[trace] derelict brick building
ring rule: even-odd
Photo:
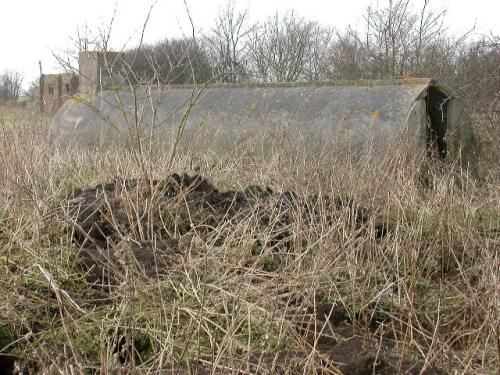
[[[117,52],[84,51],[79,54],[79,92],[88,94],[92,94],[97,92],[105,86],[109,86],[114,81],[120,82],[124,80],[119,78],[119,74],[122,70],[121,53]]]
[[[35,102],[42,111],[55,111],[63,105],[70,97],[78,92],[78,87],[79,81],[78,76],[71,74],[43,74],[41,77],[41,84],[42,90],[39,89],[35,90]]]
[[[91,94],[98,92],[104,86],[109,85],[113,82],[121,81],[117,72],[120,72],[122,65],[119,52],[84,51],[79,54],[79,70],[78,74],[65,73],[59,74],[43,74],[40,78],[42,90],[39,89],[35,90],[35,102],[41,111],[53,112],[57,111],[69,98],[78,93]]]

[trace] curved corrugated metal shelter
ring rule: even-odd
[[[64,145],[106,144],[131,137],[174,137],[181,123],[185,125],[184,137],[188,139],[201,135],[205,143],[220,147],[243,135],[249,136],[260,130],[271,133],[285,129],[292,135],[299,135],[316,147],[335,137],[341,132],[348,132],[361,148],[367,143],[380,145],[400,134],[408,134],[430,153],[445,158],[461,154],[465,162],[470,162],[475,151],[474,137],[467,113],[450,89],[434,80],[426,79],[403,79],[405,80],[323,82],[307,84],[293,84],[213,85],[208,87],[192,86],[168,86],[152,88],[139,88],[133,93],[129,90],[118,89],[101,91],[96,94],[76,97],[66,103],[57,113],[50,128],[50,138],[55,144]]]

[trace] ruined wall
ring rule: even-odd
[[[73,95],[77,93],[78,89],[78,77],[71,74],[43,74],[41,78],[43,84],[41,96],[40,98],[40,90],[38,87],[35,91],[35,101],[41,110],[52,112],[56,111]]]
[[[41,78],[42,84],[42,94],[39,88],[35,89],[34,99],[37,106],[41,111],[52,112],[56,111],[72,96],[78,93],[82,93],[91,94],[99,92],[102,88],[106,88],[120,80],[119,74],[123,66],[120,52],[110,52],[86,51],[79,54],[79,75],[67,74],[43,74]]]
[[[80,53],[79,58],[79,71],[80,75],[79,84],[79,92],[88,94],[92,94],[97,92],[105,86],[117,76],[119,75],[123,65],[120,56],[122,55],[118,52],[85,51]]]

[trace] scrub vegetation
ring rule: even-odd
[[[477,118],[478,134],[482,142],[479,179],[470,179],[457,168],[430,163],[424,155],[416,155],[401,146],[380,160],[369,154],[357,158],[334,147],[319,160],[305,150],[299,154],[281,140],[267,149],[201,155],[194,149],[179,147],[171,163],[171,154],[158,148],[138,165],[134,149],[119,148],[96,151],[57,152],[47,141],[49,118],[23,111],[1,109],[0,224],[0,346],[3,364],[17,362],[19,367],[45,373],[207,373],[343,373],[347,374],[398,373],[495,373],[499,363],[499,211],[498,127]],[[433,178],[425,185],[420,177],[424,164]],[[145,167],[149,173],[149,181],[142,177]]]
[[[182,143],[184,117],[170,145],[142,142],[138,134],[128,145],[60,150],[47,140],[51,116],[9,106],[0,106],[0,370],[7,373],[91,374],[495,374],[500,366],[500,191],[500,139],[498,111],[498,38],[492,36],[468,45],[443,37],[440,14],[427,11],[411,12],[407,1],[394,1],[387,8],[369,10],[366,17],[370,32],[366,43],[356,32],[330,33],[291,14],[244,28],[246,13],[237,13],[232,2],[217,21],[213,33],[203,38],[165,43],[181,60],[159,63],[159,47],[141,45],[128,53],[129,89],[173,82],[171,75],[190,83],[245,80],[257,71],[261,81],[312,81],[342,78],[400,78],[405,76],[446,75],[423,67],[448,67],[438,56],[447,56],[456,77],[464,78],[453,85],[469,104],[479,144],[477,176],[471,177],[458,160],[433,158],[401,141],[381,155],[370,152],[355,153],[340,138],[318,156],[290,134],[270,139],[256,134],[251,147],[242,143],[222,153],[200,152],[195,143]],[[94,39],[79,35],[77,51],[95,48]],[[287,52],[293,59],[279,61],[267,58],[294,46],[302,49]],[[312,36],[321,36],[332,49],[315,50]],[[242,41],[228,49],[224,38]],[[100,46],[106,51],[109,34],[102,36]]]

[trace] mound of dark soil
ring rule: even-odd
[[[256,248],[270,248],[277,252],[292,247],[290,225],[299,216],[309,225],[319,222],[329,225],[342,218],[354,230],[362,230],[369,219],[368,210],[350,199],[334,198],[327,196],[300,197],[293,192],[275,192],[271,189],[252,186],[240,191],[220,191],[203,177],[173,174],[167,179],[153,181],[147,185],[143,180],[129,179],[119,179],[87,189],[75,189],[64,205],[64,215],[71,227],[72,240],[82,249],[81,254],[84,263],[97,279],[103,279],[104,275],[117,275],[125,269],[124,265],[136,267],[149,276],[165,273],[176,255],[183,252],[183,239],[194,233],[203,238],[217,234],[216,244],[223,243],[225,236],[223,228],[230,228],[245,220],[254,220],[253,224],[269,234],[265,242],[255,238]],[[379,237],[387,232],[382,222],[375,226],[374,236]]]
[[[165,180],[157,180],[146,184],[143,180],[119,179],[87,189],[76,189],[58,210],[68,224],[67,228],[74,244],[78,246],[83,267],[92,283],[111,285],[123,282],[132,273],[146,279],[166,276],[177,271],[176,264],[183,255],[196,256],[197,249],[192,238],[198,238],[214,246],[225,245],[239,225],[245,227],[251,226],[255,251],[269,251],[278,255],[293,253],[294,247],[305,248],[308,244],[294,243],[293,226],[299,222],[304,229],[313,232],[320,226],[341,225],[342,230],[351,228],[354,236],[371,234],[374,238],[384,236],[387,231],[382,220],[373,226],[368,225],[373,219],[365,208],[350,199],[316,195],[303,197],[293,192],[276,192],[271,189],[251,186],[243,190],[220,191],[207,180],[199,176],[173,174]],[[267,352],[256,353],[245,360],[248,366],[276,368],[275,373],[287,373],[296,362],[301,367],[313,351],[327,373],[368,374],[420,373],[426,367],[421,363],[392,355],[393,345],[387,340],[367,338],[365,332],[355,331],[347,319],[344,309],[333,310],[332,306],[319,303],[313,310],[304,313],[312,320],[297,327],[297,333],[303,342],[304,351],[296,352],[282,350],[277,357]],[[328,334],[317,334],[327,319],[331,329]],[[206,362],[194,373],[209,373],[210,367]],[[172,373],[183,373],[183,369],[172,369]],[[435,373],[429,368],[424,373]],[[231,368],[239,368],[236,363]]]
[[[349,375],[361,375],[382,374],[386,375],[397,374],[420,375],[437,375],[442,373],[435,369],[430,366],[426,366],[425,361],[416,361],[405,358],[398,358],[395,354],[390,355],[392,345],[383,341],[382,344],[375,339],[368,340],[359,335],[353,335],[349,337],[344,337],[340,343],[330,348],[324,348],[322,351],[325,358],[344,374]]]

